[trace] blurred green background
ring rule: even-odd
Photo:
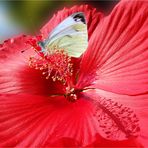
[[[114,6],[118,1],[119,0],[109,1],[103,1],[105,0],[99,1],[101,0],[95,1],[88,1],[68,0],[64,0],[60,1],[52,0],[22,0],[12,1],[0,0],[0,42],[12,36],[23,32],[26,33],[34,33],[51,18],[53,14],[64,7],[69,6],[67,7],[72,6],[76,4],[89,4],[93,6],[107,14],[109,13]]]

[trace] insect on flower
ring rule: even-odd
[[[84,14],[82,12],[78,12],[73,14],[60,23],[50,34],[43,42],[41,36],[38,36],[34,39],[31,38],[28,42],[34,49],[37,53],[39,57],[30,57],[29,65],[38,69],[42,70],[44,75],[46,75],[46,79],[47,79],[51,76],[52,80],[54,81],[58,80],[62,82],[65,88],[65,92],[63,95],[68,99],[73,101],[77,99],[77,93],[81,92],[82,90],[83,89],[78,90],[80,89],[75,88],[75,83],[77,83],[72,81],[76,79],[74,74],[74,77],[73,74],[73,66],[75,59],[72,62],[72,58],[78,58],[79,58],[86,49],[88,44],[87,26]],[[78,70],[75,70],[76,72],[78,74]]]
[[[148,72],[147,66],[148,62],[147,38],[148,32],[147,28],[148,18],[147,2],[130,1],[132,2],[121,1],[113,10],[110,15],[105,17],[94,8],[87,5],[75,6],[71,8],[65,8],[57,13],[41,30],[41,32],[36,36],[23,35],[9,40],[2,44],[0,48],[0,106],[0,146],[7,147],[20,147],[71,146],[77,147],[82,146],[137,146],[146,145],[147,135],[147,127],[145,123],[147,120],[148,102],[147,98],[148,82],[147,76]]]

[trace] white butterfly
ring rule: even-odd
[[[51,32],[46,40],[38,43],[42,50],[41,50],[44,54],[48,54],[49,50],[54,50],[56,46],[59,50],[61,49],[65,51],[69,56],[74,57],[80,57],[84,52],[87,48],[88,44],[88,37],[86,21],[84,14],[81,12],[77,12],[68,17],[63,21]]]

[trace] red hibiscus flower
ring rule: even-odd
[[[121,146],[147,146],[147,122],[148,102],[147,98],[148,94],[148,47],[146,43],[148,34],[148,3],[140,1],[121,1],[113,10],[109,16],[104,17],[93,8],[86,5],[79,6],[75,6],[69,9],[66,8],[56,14],[41,30],[42,39],[28,36],[20,36],[4,42],[0,49],[0,140],[0,146],[5,147],[20,147],[71,146],[106,146],[110,147]],[[75,12],[83,12],[86,17],[88,29],[88,35],[89,39],[87,51],[79,58],[71,58],[58,51],[50,58],[52,64],[50,65],[55,71],[51,75],[47,75],[47,61],[42,59],[42,55],[38,55],[37,59],[31,56],[36,54],[31,45],[25,43],[29,41],[37,46],[36,41],[45,39],[52,30],[64,19]],[[61,71],[62,80],[66,80],[61,82],[61,77],[58,77]],[[55,74],[58,70],[58,75]]]

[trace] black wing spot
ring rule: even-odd
[[[72,15],[75,21],[78,22],[84,22],[82,23],[86,24],[86,22],[84,14],[81,12],[77,12],[79,13],[75,13]]]

